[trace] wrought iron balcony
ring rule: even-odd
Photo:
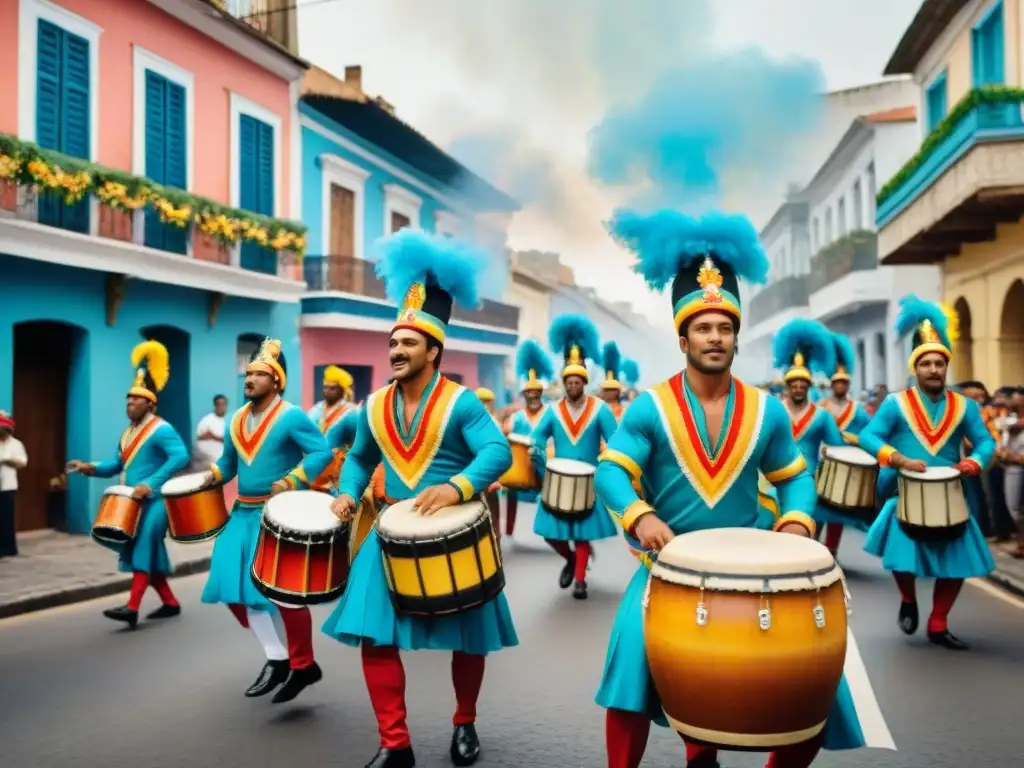
[[[750,303],[750,324],[758,324],[787,309],[808,306],[809,293],[808,288],[808,282],[806,276],[787,276],[769,285],[753,297]]]

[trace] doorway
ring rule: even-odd
[[[354,402],[363,402],[370,393],[372,385],[372,367],[368,366],[352,365],[340,363],[332,363],[351,374],[353,378]],[[314,379],[312,383],[313,391],[313,403],[319,402],[322,398],[322,384],[324,372],[327,365],[315,366],[314,373]]]
[[[192,444],[192,430],[190,392],[190,334],[180,329],[172,326],[157,325],[140,329],[144,340],[154,340],[164,345],[168,349],[170,375],[164,390],[158,394],[157,412],[162,418],[173,426],[187,447]]]
[[[16,435],[24,444],[29,461],[27,467],[18,473],[19,489],[17,503],[17,531],[28,531],[52,527],[66,530],[67,510],[62,496],[55,507],[51,497],[50,480],[61,475],[68,459],[68,408],[76,402],[72,377],[72,360],[79,357],[76,350],[84,339],[84,332],[68,324],[49,321],[33,321],[14,325],[14,342],[13,415],[18,425]],[[88,408],[75,411],[88,420]]]
[[[1024,380],[1024,281],[1018,279],[1013,282],[1006,294],[1001,314],[1000,335],[1000,348],[1001,362],[998,382],[993,382],[998,386],[1006,385],[1019,386]]]

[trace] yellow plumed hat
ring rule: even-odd
[[[263,342],[246,369],[246,373],[260,372],[270,374],[278,380],[280,392],[284,392],[286,385],[286,371],[281,356],[281,341],[267,337]]]
[[[352,375],[343,368],[333,365],[328,365],[324,371],[323,380],[323,384],[327,386],[337,386],[343,390],[347,395],[351,395],[354,382]]]
[[[131,355],[131,365],[136,369],[133,383],[127,396],[142,397],[156,404],[158,397],[158,393],[164,389],[169,378],[169,353],[165,346],[155,340],[149,340],[136,345],[133,349]]]

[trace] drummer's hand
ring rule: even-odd
[[[140,500],[152,495],[152,490],[145,484],[139,484],[133,487],[132,499]]]
[[[68,462],[67,467],[66,468],[71,471],[77,471],[84,475],[89,476],[93,474],[94,468],[92,464],[75,459]]]
[[[924,472],[927,468],[927,464],[923,461],[910,459],[900,454],[894,454],[899,457],[897,462],[891,462],[896,468],[912,472]]]
[[[777,530],[782,533],[797,535],[807,538],[811,538],[811,535],[807,528],[801,524],[797,523],[788,523]]]
[[[973,477],[980,474],[980,467],[974,460],[964,459],[953,466],[963,475]]]
[[[637,523],[634,529],[634,535],[644,549],[659,551],[670,541],[675,537],[669,526],[658,518],[652,513],[647,513]]]
[[[270,491],[270,495],[273,496],[279,493],[287,491],[290,487],[286,481],[282,480],[278,480],[272,484]]]
[[[418,494],[414,501],[413,508],[421,514],[426,516],[431,515],[443,508],[456,505],[462,502],[461,494],[454,486],[447,484],[442,484],[429,487]]]
[[[356,503],[353,497],[343,494],[335,498],[331,508],[336,517],[343,522],[350,521],[354,516],[356,509]]]

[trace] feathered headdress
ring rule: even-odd
[[[913,372],[917,362],[923,355],[933,352],[943,355],[948,361],[952,359],[952,344],[949,334],[949,320],[941,305],[922,300],[915,295],[910,294],[900,299],[900,309],[895,329],[901,339],[913,334],[913,347],[909,360],[909,369]]]
[[[527,339],[521,343],[517,352],[516,365],[516,375],[524,382],[522,388],[523,392],[534,390],[543,391],[546,387],[545,382],[551,380],[554,376],[554,369],[549,356],[544,350],[540,343],[532,339]]]
[[[149,340],[136,345],[131,352],[131,366],[136,369],[134,380],[128,395],[145,398],[156,404],[158,397],[158,393],[162,391],[166,385],[169,378],[169,353],[165,346],[155,340]]]
[[[674,322],[677,332],[681,333],[684,324],[697,313],[710,310],[724,312],[734,317],[738,329],[741,317],[738,278],[761,284],[768,279],[769,261],[751,221],[743,215],[710,212],[698,217],[671,210],[663,210],[647,216],[628,210],[617,210],[608,224],[612,238],[639,257],[634,270],[644,277],[649,287],[659,291],[671,282]]]
[[[833,333],[832,336],[835,347],[836,365],[836,372],[831,378],[832,381],[849,381],[851,374],[855,371],[856,356],[855,351],[851,342],[846,337],[839,334]]]
[[[287,380],[286,369],[281,354],[281,341],[274,339],[266,338],[247,366],[246,373],[259,372],[269,374],[277,380],[280,393],[285,391]]]
[[[555,319],[549,330],[549,342],[552,352],[563,355],[565,365],[561,374],[563,379],[572,375],[580,376],[589,383],[589,377],[586,366],[586,360],[593,358],[600,346],[598,331],[593,322],[583,315],[575,314],[566,314]]]
[[[804,380],[810,383],[813,379],[812,371],[829,377],[836,371],[836,351],[832,335],[825,326],[814,320],[799,318],[787,323],[777,332],[773,340],[773,349],[774,367],[785,370],[783,379],[787,383],[796,380]]]
[[[346,396],[351,397],[353,390],[354,380],[351,374],[344,369],[334,365],[328,365],[324,371],[323,378],[323,384],[326,386],[337,386],[344,392]]]
[[[639,381],[639,375],[640,375],[638,363],[632,359],[626,358],[622,360],[621,369],[621,373],[623,381],[629,388],[635,388]]]
[[[453,301],[471,310],[479,304],[477,281],[489,258],[484,251],[458,240],[409,229],[404,229],[379,241],[376,273],[385,283],[388,297],[400,306],[398,318],[393,330],[408,328],[424,334],[444,344]]]
[[[622,390],[622,385],[619,380],[622,359],[620,350],[616,342],[612,341],[607,341],[602,348],[602,363],[604,371],[604,378],[601,384],[601,389],[618,390]]]

